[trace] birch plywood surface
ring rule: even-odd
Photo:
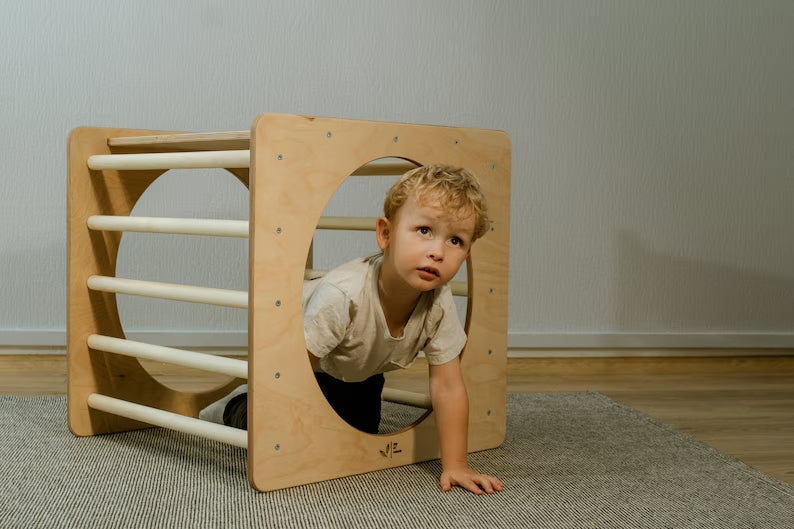
[[[386,157],[401,158],[420,164],[442,163],[470,168],[480,178],[493,214],[494,230],[474,245],[469,266],[470,305],[468,327],[469,340],[462,362],[471,404],[469,449],[480,450],[500,445],[504,437],[509,205],[510,145],[505,133],[495,131],[265,114],[255,121],[251,137],[251,190],[252,196],[249,335],[250,364],[249,453],[249,481],[261,491],[432,459],[439,456],[433,414],[419,424],[390,435],[372,436],[351,428],[331,410],[317,386],[306,358],[301,309],[303,270],[314,229],[327,202],[345,178],[370,161]]]
[[[91,393],[99,393],[195,417],[200,408],[229,390],[224,387],[208,393],[196,394],[171,390],[151,377],[135,358],[123,357],[89,349],[87,339],[92,333],[124,338],[114,294],[89,291],[86,280],[92,275],[114,276],[121,234],[117,232],[98,232],[87,229],[87,218],[92,215],[129,215],[136,202],[148,186],[165,171],[161,170],[128,172],[122,171],[90,171],[87,165],[88,157],[98,154],[110,154],[108,139],[119,136],[152,135],[155,131],[83,127],[71,131],[68,144],[68,218],[67,295],[68,299],[67,352],[69,363],[68,388],[68,411],[70,428],[76,435],[91,435],[147,426],[121,417],[90,409],[86,401]]]
[[[509,242],[510,148],[508,136],[498,131],[268,114],[257,117],[249,135],[240,132],[190,134],[138,130],[82,128],[72,132],[69,143],[69,316],[68,335],[70,428],[80,436],[145,426],[140,423],[88,408],[87,396],[97,393],[189,416],[239,383],[236,379],[210,392],[177,391],[160,384],[136,360],[89,349],[85,340],[92,333],[123,337],[114,294],[88,291],[85,280],[92,275],[114,276],[120,234],[111,232],[89,232],[85,224],[90,215],[129,215],[142,192],[166,170],[88,170],[87,159],[94,154],[191,150],[249,149],[251,167],[231,170],[251,188],[249,288],[249,481],[258,490],[269,490],[436,458],[438,451],[433,415],[393,434],[374,436],[352,429],[334,413],[319,390],[306,357],[302,319],[302,284],[314,230],[329,199],[348,175],[393,173],[406,164],[390,162],[373,170],[370,163],[381,158],[400,159],[419,165],[439,163],[465,167],[478,175],[489,203],[493,224],[491,231],[474,245],[468,265],[469,310],[466,324],[469,340],[463,355],[462,367],[470,399],[469,450],[476,451],[499,446],[505,437],[505,420],[508,250]]]

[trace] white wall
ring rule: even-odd
[[[138,1],[132,2],[32,0],[5,5],[0,21],[0,154],[4,166],[0,182],[0,346],[62,344],[65,321],[65,141],[70,128],[85,125],[196,131],[246,130],[257,113],[272,112],[503,129],[512,137],[513,157],[510,330],[512,346],[794,346],[794,48],[794,3],[783,0],[613,1],[273,1]],[[199,238],[125,237],[120,268],[146,278],[244,288],[245,244]],[[136,213],[246,218],[246,191],[225,173],[209,171],[198,175],[170,174],[149,191]],[[245,327],[244,314],[123,299],[122,314],[126,329],[239,331]],[[353,184],[329,208],[341,212],[377,214],[382,190],[374,184]],[[324,259],[339,260],[338,241],[330,239],[319,245]],[[361,239],[352,248],[366,250],[370,241]]]

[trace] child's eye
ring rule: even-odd
[[[459,238],[457,237],[453,237],[450,241],[450,243],[454,246],[461,246],[463,245],[463,241]]]
[[[425,236],[429,235],[431,230],[427,227],[419,227],[417,230],[418,233]]]

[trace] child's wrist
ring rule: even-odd
[[[457,459],[450,461],[444,461],[442,458],[442,471],[446,472],[455,470],[468,469],[468,463],[466,459],[461,460]]]

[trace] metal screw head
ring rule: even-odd
[[[279,449],[280,451],[280,446],[281,445],[277,444],[274,446],[274,450],[278,451]]]
[[[327,132],[326,136],[329,138],[333,137],[332,136],[332,132],[328,131],[330,132]]]
[[[280,300],[276,300],[275,305],[276,307],[280,307],[281,306],[281,302]]]
[[[493,169],[491,170],[495,170],[496,168],[496,164],[492,164],[491,168]]]
[[[399,139],[398,136],[394,136],[393,140],[394,142],[398,142]]]
[[[490,416],[491,414],[491,410],[487,410],[487,416]]]
[[[281,227],[277,227],[275,231],[277,235],[282,233],[282,229]]]
[[[280,375],[281,376],[280,372],[276,372],[274,376],[276,379],[280,379]]]
[[[454,144],[457,145],[460,143],[458,139],[456,139],[455,141],[454,139]]]
[[[283,159],[283,155],[282,154],[278,154],[277,158],[278,160],[282,160]]]

